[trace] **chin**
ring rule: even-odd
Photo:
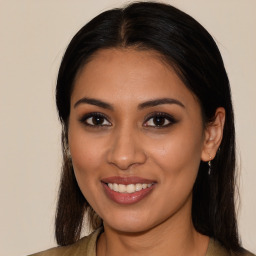
[[[144,215],[142,215],[138,216],[138,214],[126,213],[125,215],[117,216],[112,215],[111,218],[106,218],[104,222],[104,226],[106,227],[106,226],[110,228],[119,232],[126,233],[140,233],[145,232],[151,229],[155,225],[149,219],[149,218]]]
[[[117,223],[118,224],[109,225],[110,228],[117,231],[117,232],[121,233],[132,234],[136,234],[145,232],[151,229],[150,228],[148,225],[144,225],[141,223],[137,225],[129,225],[128,223],[124,225],[120,225]]]

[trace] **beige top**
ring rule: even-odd
[[[29,256],[96,256],[96,246],[97,240],[101,232],[101,229],[99,229],[94,232],[88,236],[85,237],[81,239],[77,242],[71,245],[67,246],[58,247],[54,248],[41,252],[31,255]],[[235,256],[235,254],[229,252],[217,242],[212,239],[210,239],[207,251],[206,256]],[[244,253],[238,255],[245,256],[255,256],[255,255],[249,252],[245,251]]]

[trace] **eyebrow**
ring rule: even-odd
[[[150,107],[152,107],[165,104],[175,104],[180,106],[184,108],[185,108],[184,104],[182,103],[178,100],[171,98],[159,98],[161,99],[156,99],[152,100],[139,104],[138,109],[142,109]]]
[[[147,101],[142,103],[138,105],[138,109],[141,110],[145,108],[147,108],[165,104],[175,104],[185,108],[184,104],[182,103],[178,100],[171,98],[159,98],[161,99],[156,99]],[[97,106],[105,109],[114,110],[114,107],[110,104],[103,101],[97,99],[89,98],[83,97],[85,98],[83,98],[79,100],[74,104],[74,108],[81,104],[88,104]]]
[[[114,109],[113,106],[107,103],[97,99],[87,98],[85,97],[79,100],[74,104],[74,108],[76,108],[78,105],[83,104],[88,104],[93,105],[106,109],[112,110]]]

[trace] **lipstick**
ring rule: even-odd
[[[119,204],[130,204],[137,203],[148,195],[149,195],[152,190],[154,189],[156,182],[152,180],[146,179],[139,177],[134,176],[128,177],[112,176],[114,177],[110,177],[102,179],[102,184],[104,188],[104,190],[106,194],[110,199]]]

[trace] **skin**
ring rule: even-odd
[[[201,255],[205,255],[207,249],[209,238],[200,234],[194,229],[191,218],[192,192],[193,187],[201,160],[206,161],[213,159],[215,155],[222,138],[222,133],[225,117],[225,111],[221,108],[217,109],[215,121],[204,129],[200,106],[196,98],[186,87],[171,67],[162,61],[158,54],[152,51],[140,51],[132,49],[107,49],[98,51],[78,74],[71,97],[71,103],[68,138],[75,174],[82,193],[93,208],[104,221],[104,233],[100,236],[97,246],[97,255],[167,255]],[[151,192],[144,198],[135,204],[123,205],[112,201],[106,194],[100,180],[113,176],[129,177],[136,176],[152,180],[156,183]],[[170,98],[182,103],[162,104],[140,108],[138,106],[146,102],[164,98]],[[111,108],[90,102],[81,102],[82,98],[96,99],[108,104]],[[100,119],[100,124],[95,125],[90,115],[94,112],[101,113],[104,117]],[[160,113],[160,126],[156,124],[155,113]]]

